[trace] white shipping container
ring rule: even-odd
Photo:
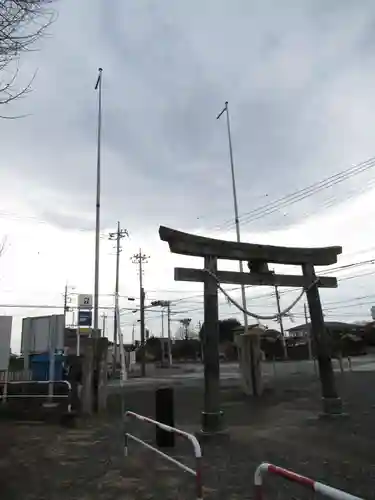
[[[49,351],[51,345],[56,349],[64,349],[64,315],[49,315],[51,316],[29,317],[23,319],[22,326],[21,349],[22,354],[31,354]]]
[[[6,370],[8,369],[10,353],[11,345],[12,320],[12,316],[0,316],[0,371]]]

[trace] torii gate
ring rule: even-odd
[[[159,233],[161,240],[167,242],[172,253],[204,257],[204,269],[175,268],[174,277],[176,281],[204,282],[204,318],[205,332],[203,345],[205,392],[202,416],[202,432],[210,434],[220,431],[223,425],[222,420],[223,413],[220,408],[220,377],[218,321],[218,284],[233,284],[299,287],[305,289],[310,313],[312,334],[316,346],[322,394],[323,412],[328,415],[338,415],[342,413],[342,403],[337,394],[328,341],[326,334],[318,287],[333,288],[337,287],[337,279],[333,277],[316,277],[314,266],[328,266],[336,263],[338,255],[342,253],[342,247],[310,248],[295,248],[234,242],[203,237],[160,226]],[[218,271],[217,266],[217,259],[248,261],[249,273],[243,273],[231,271]],[[267,268],[269,263],[292,265],[300,265],[302,269],[302,276],[295,275],[275,274]]]

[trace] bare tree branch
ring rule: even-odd
[[[31,51],[39,39],[46,34],[47,28],[53,23],[56,18],[56,12],[49,7],[55,0],[0,0],[0,104],[6,104],[22,97],[29,93],[33,82],[35,78],[35,74],[28,84],[24,87],[20,89],[16,87],[16,82],[19,72],[18,63],[20,56],[23,52]],[[12,63],[17,63],[16,69],[10,72],[10,77],[6,75]],[[14,117],[0,117],[1,118],[16,118]]]
[[[5,253],[7,246],[7,238],[5,235],[0,243],[0,257]]]

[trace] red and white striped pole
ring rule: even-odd
[[[203,500],[203,492],[202,471],[202,456],[196,455],[196,496],[197,500]]]
[[[294,482],[310,490],[319,494],[335,500],[365,500],[358,497],[326,485],[283,468],[267,463],[262,463],[257,467],[254,476],[255,500],[264,500],[263,489],[263,476],[267,473],[279,476],[289,481]]]

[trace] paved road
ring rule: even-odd
[[[200,384],[203,380],[203,366],[199,364],[189,364],[187,363],[179,368],[179,370],[173,370],[173,374],[169,374],[167,369],[158,372],[154,370],[153,376],[142,378],[137,378],[129,379],[126,383],[126,387],[135,386],[140,386],[157,385],[165,383],[174,383],[188,385]],[[308,374],[315,375],[314,361],[288,361],[286,362],[264,362],[262,366],[262,371],[264,380],[269,380],[273,377],[282,378],[302,374]],[[361,371],[375,371],[375,355],[367,355],[358,357],[352,358],[352,371],[356,372]],[[239,374],[238,363],[222,363],[220,367],[220,377],[223,384],[239,379]],[[109,382],[109,386],[113,391],[120,386],[120,380],[113,380]],[[340,368],[338,362],[334,359],[333,364],[335,372],[339,372]],[[343,363],[345,371],[349,371],[348,361],[344,359]]]

